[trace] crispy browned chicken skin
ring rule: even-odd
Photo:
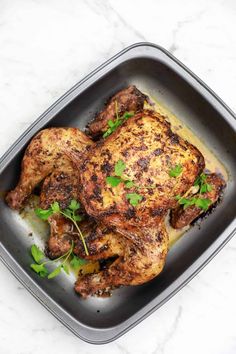
[[[168,248],[168,238],[163,221],[154,228],[144,228],[140,229],[136,228],[133,229],[133,235],[130,231],[127,235],[119,235],[118,239],[124,246],[119,248],[119,257],[106,269],[94,274],[88,274],[78,279],[75,285],[75,290],[84,297],[95,294],[101,295],[105,292],[110,290],[114,287],[125,285],[139,285],[151,280],[161,272],[164,266]]]
[[[80,238],[72,223],[59,214],[50,216],[51,233],[47,247],[47,255],[53,259],[67,252],[73,240],[75,254],[88,260],[115,259],[106,269],[94,274],[88,274],[79,278],[74,289],[84,297],[95,294],[100,294],[120,285],[139,285],[151,280],[160,273],[164,265],[168,249],[168,237],[164,224],[164,219],[169,209],[173,209],[171,220],[173,227],[182,227],[189,223],[203,211],[198,208],[184,209],[178,206],[177,195],[184,195],[193,184],[196,178],[205,168],[204,158],[198,149],[171,131],[170,124],[159,114],[148,110],[142,111],[144,102],[147,98],[134,86],[130,86],[115,95],[108,103],[105,109],[90,123],[88,128],[91,136],[97,137],[107,130],[107,121],[116,119],[116,109],[121,116],[125,111],[135,111],[135,116],[131,118],[106,139],[95,144],[77,128],[51,128],[39,132],[28,147],[22,162],[22,168],[20,180],[16,188],[8,194],[6,200],[10,207],[19,210],[36,185],[43,181],[40,198],[40,206],[46,210],[54,201],[58,201],[62,209],[67,207],[71,199],[80,200],[86,212],[85,219],[80,225],[89,253],[87,257]],[[106,176],[114,176],[115,164],[121,159],[126,165],[122,178],[134,181],[135,186],[127,189],[122,182],[118,187],[112,187],[106,183]],[[208,176],[207,182],[213,186],[212,191],[205,194],[203,198],[208,198],[214,203],[218,198],[225,182],[217,176],[213,174]],[[127,193],[137,193],[143,198],[136,207],[132,206],[127,198]],[[177,164],[182,166],[182,173],[174,179],[169,173]]]
[[[107,121],[116,119],[116,114],[117,112],[120,116],[127,111],[137,112],[143,109],[144,102],[146,99],[148,97],[141,92],[133,85],[120,91],[111,98],[108,102],[105,109],[99,113],[96,117],[88,126],[88,130],[91,136],[95,137],[106,131],[108,127]]]
[[[156,216],[161,221],[169,209],[177,207],[176,195],[185,193],[193,184],[197,176],[204,169],[204,158],[198,149],[172,132],[170,125],[162,116],[152,111],[143,111],[131,118],[106,139],[99,142],[91,148],[85,160],[80,168],[80,199],[87,213],[98,220],[108,225],[114,225],[122,229],[131,225],[144,226],[156,224]],[[139,188],[134,187],[127,189],[122,183],[115,187],[108,185],[105,178],[114,175],[115,165],[120,159],[127,165],[124,174],[125,178],[134,182]],[[136,207],[131,206],[127,198],[127,193],[139,193],[143,199]],[[178,177],[174,178],[169,175],[170,170],[177,165],[182,165],[182,172]],[[71,158],[76,160],[76,156],[72,153]]]
[[[6,200],[10,207],[17,210],[21,209],[24,203],[27,198],[38,184],[54,171],[57,170],[64,172],[70,169],[71,171],[71,162],[63,152],[63,149],[70,147],[71,150],[79,156],[83,155],[93,143],[86,135],[76,128],[50,128],[41,131],[34,137],[27,148],[22,161],[20,178],[19,182],[14,190],[8,193]]]
[[[143,111],[130,119],[106,140],[99,142],[92,147],[80,169],[80,198],[88,214],[108,226],[114,226],[115,233],[122,235],[124,244],[123,255],[119,254],[118,259],[106,270],[94,275],[87,275],[78,280],[75,289],[84,296],[120,285],[135,285],[143,283],[151,279],[159,273],[163,267],[167,252],[168,238],[164,229],[164,218],[168,210],[177,206],[176,195],[185,193],[193,184],[196,178],[202,171],[204,167],[204,158],[196,148],[172,132],[169,123],[160,115],[151,111]],[[137,187],[132,187],[128,191],[122,183],[114,188],[107,184],[106,177],[114,174],[114,166],[120,159],[125,163],[124,178],[131,180],[140,187],[138,191],[142,196],[142,201],[135,207],[130,204],[126,197],[127,193],[137,192]],[[178,164],[182,165],[182,174],[174,178],[169,175],[170,170]],[[71,157],[77,166],[76,157],[72,152]]]

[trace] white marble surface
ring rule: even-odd
[[[206,82],[236,112],[235,90],[236,82],[236,2],[232,0],[183,0],[179,1],[163,0],[134,1],[130,0],[28,0],[14,1],[0,0],[0,110],[1,114],[0,135],[0,155],[4,152],[25,129],[51,104],[92,69],[129,44],[140,41],[150,41],[161,45],[168,49]],[[108,345],[96,347],[83,342],[68,331],[29,294],[2,264],[0,264],[0,354],[79,353],[149,354],[153,353],[232,354],[236,353],[236,271],[236,238],[234,238],[207,267],[180,292],[159,310],[121,338]]]

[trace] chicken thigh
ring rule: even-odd
[[[119,248],[119,257],[106,269],[94,274],[88,274],[78,278],[78,280],[75,285],[75,290],[84,297],[96,294],[101,295],[116,287],[123,285],[139,285],[151,280],[161,272],[164,266],[166,257],[168,250],[168,236],[165,229],[164,223],[160,222],[156,227],[150,228],[133,228],[133,234],[131,239],[130,236],[131,234],[130,229],[127,239],[125,235],[118,235],[118,240],[124,246]]]
[[[27,198],[33,191],[36,186],[50,174],[55,170],[59,169],[63,172],[71,169],[71,162],[63,152],[63,149],[70,147],[71,151],[77,154],[77,156],[82,156],[89,148],[93,143],[86,135],[76,128],[50,128],[41,131],[34,137],[27,148],[22,161],[20,179],[15,189],[8,193],[6,199],[9,206],[13,209],[20,210]]]

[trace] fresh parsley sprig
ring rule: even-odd
[[[207,180],[207,175],[203,173],[201,173],[197,178],[194,183],[194,186],[199,186],[199,190],[200,194],[204,193],[209,192],[212,190],[212,186],[209,184],[208,184],[206,180]]]
[[[78,202],[74,199],[72,199],[68,207],[68,208],[61,210],[59,203],[56,200],[55,202],[51,204],[50,208],[46,210],[39,208],[35,209],[35,214],[40,218],[43,220],[48,220],[49,217],[53,214],[59,213],[72,222],[77,230],[79,234],[85,250],[86,255],[90,255],[89,254],[85,240],[83,235],[78,225],[78,221],[79,223],[82,219],[82,216],[75,213],[80,209],[80,203]]]
[[[69,273],[69,269],[67,263],[67,262],[71,257],[70,265],[74,268],[76,269],[81,267],[81,266],[87,262],[87,261],[79,258],[73,253],[74,245],[73,241],[70,248],[65,254],[53,260],[47,260],[43,262],[42,261],[46,258],[44,254],[39,248],[37,245],[33,244],[31,248],[31,254],[35,262],[30,265],[31,268],[41,277],[46,277],[49,279],[51,279],[59,275],[63,269],[68,275]],[[48,268],[45,266],[48,264],[52,264],[63,259],[63,262],[58,266],[51,272],[49,272]]]
[[[194,197],[194,196],[190,198],[181,197],[180,195],[177,195],[176,198],[177,199],[179,204],[182,205],[184,209],[192,205],[194,205],[204,210],[205,211],[208,209],[212,202],[209,198],[202,198],[201,195],[202,194],[212,191],[212,185],[208,184],[207,181],[207,175],[203,173],[201,173],[197,178],[194,183],[194,187],[199,187],[199,191],[200,197]]]
[[[194,197],[188,198],[181,197],[180,195],[177,195],[176,198],[177,199],[179,204],[184,206],[182,207],[185,209],[190,206],[194,205],[204,210],[205,211],[208,209],[211,203],[211,200],[207,198],[198,198]]]
[[[107,138],[109,136],[120,126],[127,120],[134,115],[134,112],[125,112],[120,118],[118,110],[118,104],[116,100],[115,103],[116,118],[113,122],[113,120],[108,120],[108,128],[105,133],[104,131],[103,138]]]

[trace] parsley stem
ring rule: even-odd
[[[44,265],[49,263],[53,263],[58,261],[63,258],[66,257],[66,260],[68,259],[72,252],[74,246],[74,242],[72,240],[72,243],[70,249],[64,254],[57,258],[53,260],[49,260],[42,263],[40,263],[40,265]],[[63,263],[64,265],[65,261],[63,261]]]
[[[61,214],[72,221],[76,228],[79,234],[85,250],[85,254],[88,256],[89,254],[87,246],[83,235],[76,221],[71,217],[65,214],[64,212],[60,211]],[[74,213],[73,211],[73,215],[74,217]]]
[[[68,260],[71,255],[73,251],[74,245],[74,241],[72,241],[72,243],[68,253],[64,260],[62,264],[65,264],[67,260]]]

